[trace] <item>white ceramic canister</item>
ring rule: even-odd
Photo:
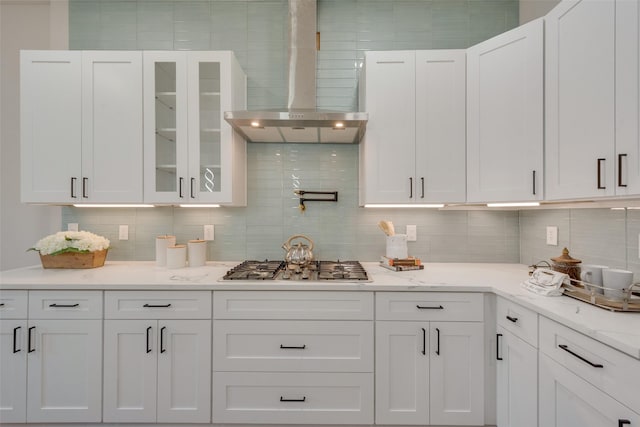
[[[176,241],[176,237],[169,235],[162,236],[156,236],[156,265],[164,267],[167,263],[167,247],[175,245]]]
[[[189,240],[187,245],[188,247],[188,261],[189,267],[200,267],[205,265],[206,261],[206,256],[207,246],[205,240],[197,240]]]
[[[395,234],[386,237],[386,257],[389,258],[405,259],[408,258],[407,238],[406,234]]]
[[[187,245],[176,245],[167,247],[166,253],[167,263],[167,268],[171,269],[182,268],[186,266],[187,254]]]

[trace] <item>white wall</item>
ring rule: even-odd
[[[19,49],[68,49],[68,0],[39,1],[31,0],[0,0],[0,62],[2,72],[0,76],[0,271],[40,263],[35,252],[24,252],[39,239],[59,229],[61,222],[61,211],[60,207],[24,205],[20,203],[20,163],[19,76]]]
[[[560,0],[520,0],[519,18],[520,25],[521,25],[534,19],[544,16],[560,2]]]

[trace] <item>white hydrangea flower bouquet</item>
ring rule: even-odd
[[[110,241],[104,237],[87,231],[63,231],[47,236],[37,242],[34,247],[28,250],[39,251],[44,268],[91,268],[104,265],[104,261],[106,257],[106,253],[110,245]]]

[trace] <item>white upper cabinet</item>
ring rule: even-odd
[[[23,202],[44,203],[121,203],[142,201],[142,57],[140,52],[76,51],[21,51],[21,197]]]
[[[246,78],[232,52],[196,52],[144,52],[145,154],[145,183],[144,198],[146,203],[220,203],[234,205],[246,205],[246,143],[223,119],[224,111],[246,108]]]
[[[538,19],[467,49],[467,202],[505,202],[543,200],[543,107],[544,81],[543,20]]]
[[[546,104],[546,144],[545,148],[546,188],[546,199],[552,200],[615,195],[615,95],[616,47],[616,1],[564,0],[545,17],[546,33],[546,80],[545,84]]]
[[[462,202],[465,198],[465,169],[464,158],[465,136],[464,128],[465,82],[465,52],[461,50],[443,50],[439,51],[399,51],[367,52],[360,84],[360,108],[369,114],[366,133],[360,147],[360,204],[383,203],[427,203]]]

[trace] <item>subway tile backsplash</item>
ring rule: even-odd
[[[208,260],[279,259],[285,254],[280,246],[291,234],[306,234],[315,241],[317,257],[374,261],[384,253],[385,240],[376,223],[382,219],[392,220],[400,233],[408,223],[418,226],[418,241],[409,243],[409,252],[428,262],[518,262],[530,264],[559,255],[564,246],[585,262],[630,268],[639,275],[638,238],[640,231],[640,211],[614,211],[607,209],[577,209],[522,211],[455,211],[371,209],[358,208],[358,146],[337,146],[250,144],[248,148],[248,208],[190,209],[168,207],[129,209],[99,209],[63,208],[63,229],[68,222],[78,222],[82,228],[107,236],[112,241],[110,260],[153,260],[156,235],[174,233],[180,243],[201,236],[203,224],[215,224],[215,241],[208,243]],[[233,50],[248,77],[248,109],[281,108],[287,104],[287,0],[69,0],[70,47],[74,49]],[[465,48],[518,25],[518,0],[317,0],[321,45],[317,62],[317,106],[324,109],[357,110],[357,72],[366,50]],[[294,189],[339,191],[339,203],[309,202],[304,213],[299,211]],[[559,226],[559,246],[545,245],[546,225]],[[119,224],[129,224],[129,241],[116,240]]]

